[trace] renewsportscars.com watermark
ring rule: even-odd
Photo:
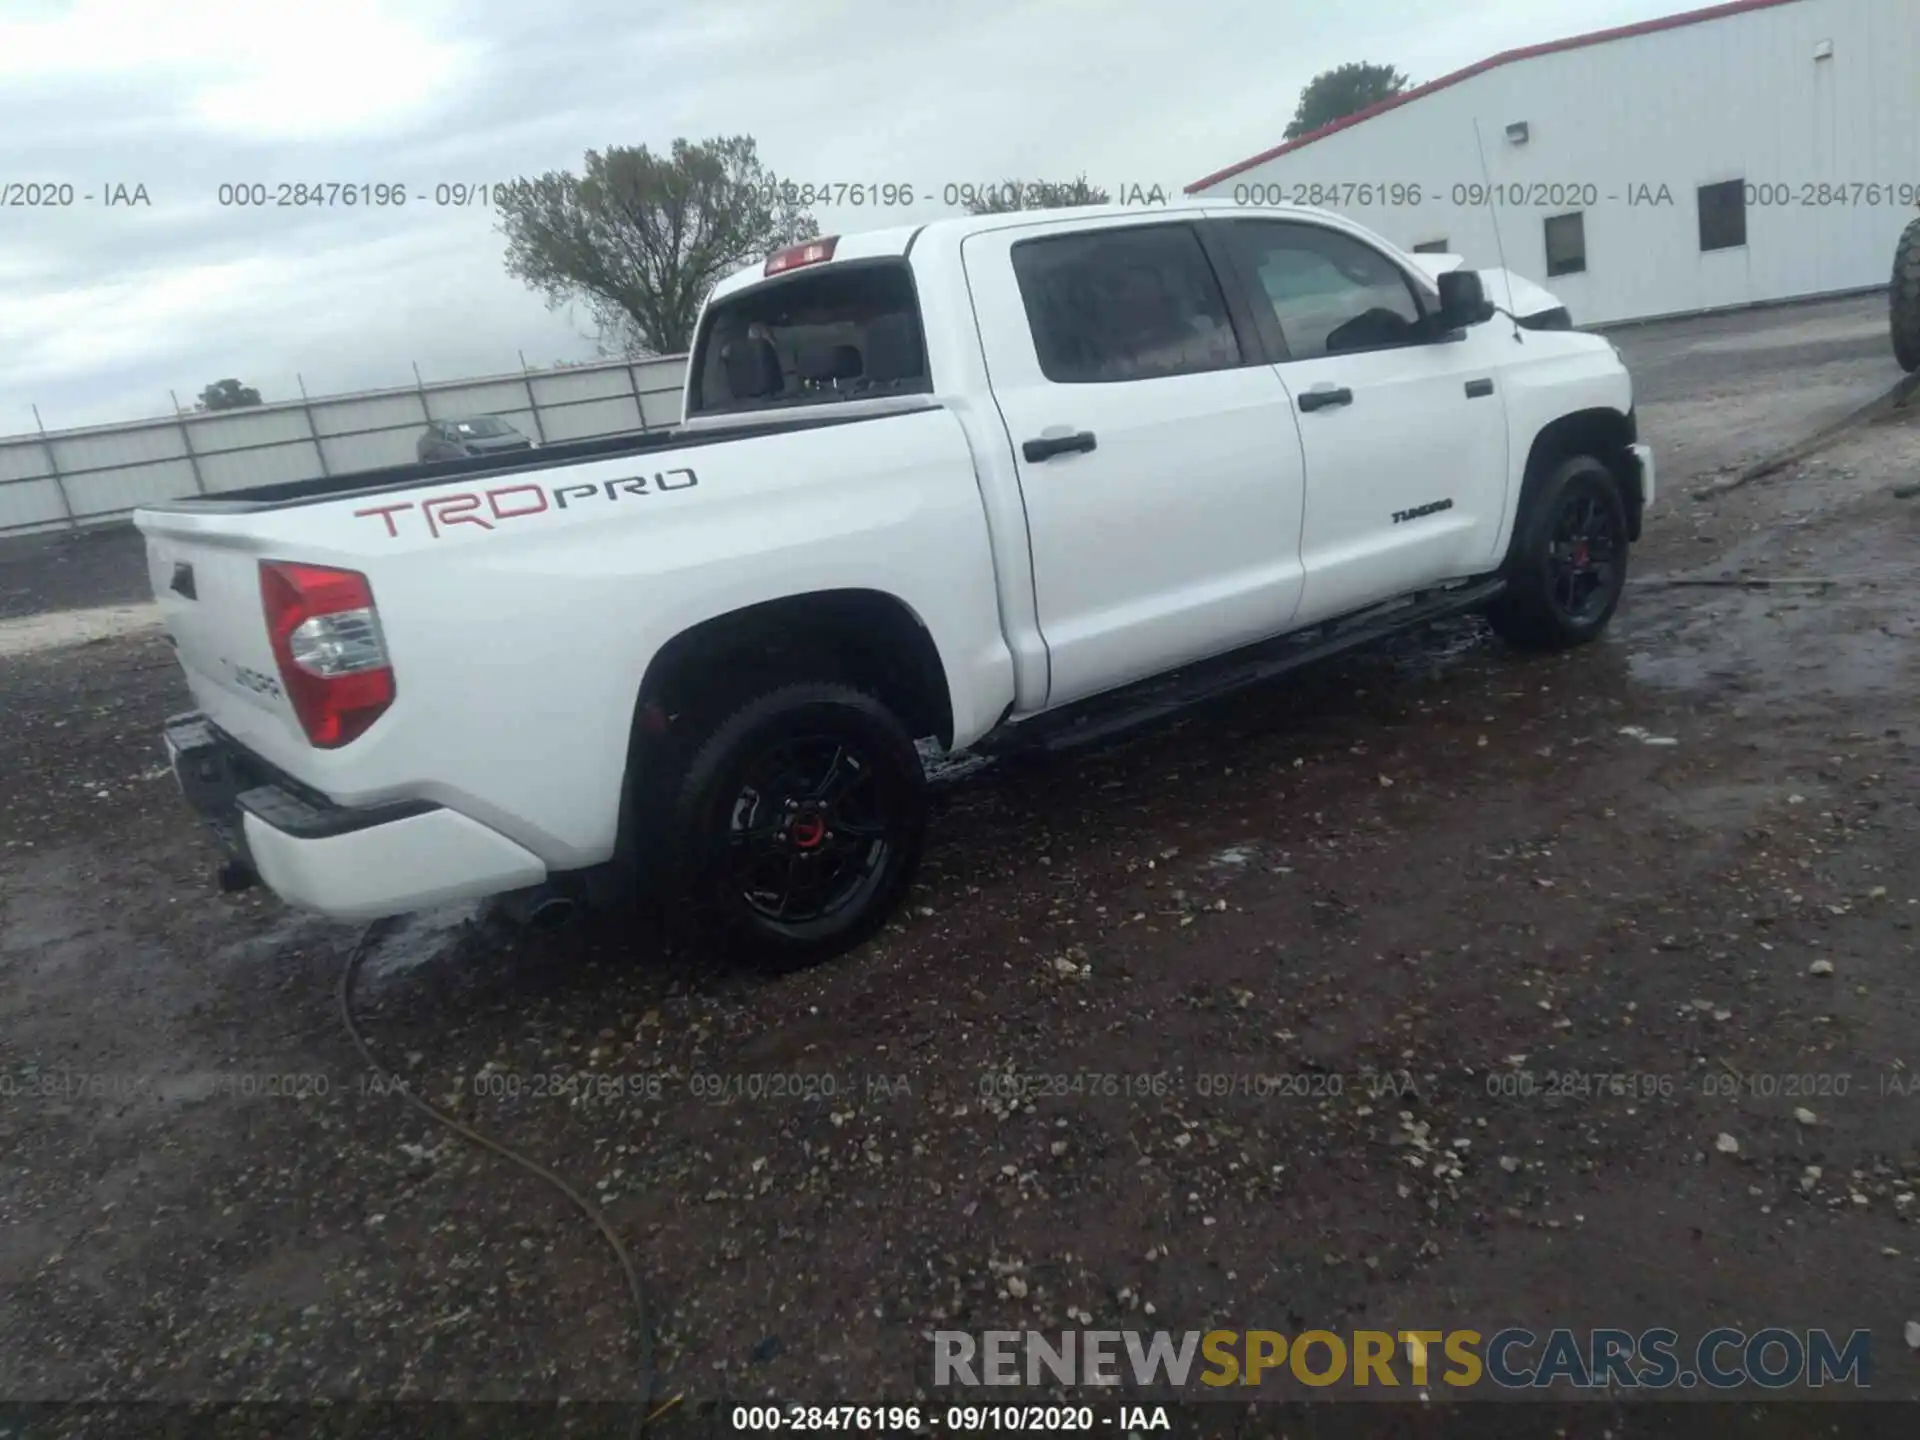
[[[1861,1390],[1871,1385],[1871,1335],[1860,1328],[1837,1340],[1828,1330],[1772,1327],[1750,1332],[1727,1327],[1709,1331],[1687,1346],[1673,1329],[1502,1330],[1487,1337],[1474,1330],[1304,1332],[1291,1336],[1275,1331],[1146,1332],[1112,1330],[933,1332],[935,1386],[948,1387],[1133,1384],[1141,1389],[1304,1385],[1310,1387],[1420,1388],[1435,1384],[1464,1389],[1488,1384],[1501,1389],[1728,1389],[1848,1385]]]

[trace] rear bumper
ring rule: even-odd
[[[547,877],[544,862],[518,844],[456,811],[416,800],[372,807],[341,807],[284,776],[216,728],[203,715],[192,712],[166,721],[164,738],[182,794],[201,815],[229,856],[255,875],[287,903],[340,919],[370,919],[537,884]]]

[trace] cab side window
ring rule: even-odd
[[[1407,274],[1383,253],[1346,233],[1314,225],[1288,222],[1238,221],[1231,226],[1238,260],[1255,291],[1251,302],[1269,304],[1292,361],[1307,360],[1338,354],[1416,344],[1423,341],[1424,308]]]
[[[1244,359],[1221,286],[1196,232],[1184,223],[1101,230],[1024,241],[1011,248],[1012,261],[1042,373],[1050,381],[1063,384],[1113,383],[1207,372],[1241,365]]]

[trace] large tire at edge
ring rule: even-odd
[[[1498,635],[1514,647],[1529,650],[1561,650],[1588,643],[1605,631],[1623,592],[1629,556],[1626,509],[1619,478],[1594,456],[1582,455],[1560,460],[1524,492],[1505,569],[1507,588],[1487,609],[1487,618]],[[1556,551],[1569,548],[1556,543],[1556,533],[1571,509],[1574,515],[1591,514],[1595,531],[1606,531],[1611,569],[1604,584],[1585,589],[1586,602],[1575,611],[1562,603],[1559,591],[1566,577],[1556,570]],[[1586,541],[1579,548],[1583,562],[1591,562]]]
[[[1897,245],[1890,289],[1891,330],[1895,353],[1899,363],[1909,373],[1920,371],[1920,218],[1906,228]]]
[[[889,708],[862,690],[835,683],[801,682],[770,687],[727,714],[694,753],[674,788],[667,833],[670,899],[678,928],[701,944],[783,971],[818,963],[863,943],[882,926],[906,896],[922,854],[928,807],[924,766],[908,732]],[[818,915],[807,910],[812,894],[785,920],[771,914],[765,890],[779,891],[783,872],[793,895],[795,873],[834,894],[845,881],[818,883],[825,870],[806,867],[851,856],[859,878],[836,906]],[[839,774],[837,801],[820,799],[834,789]],[[853,838],[856,829],[885,839]]]

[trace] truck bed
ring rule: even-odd
[[[670,449],[702,447],[742,438],[771,435],[846,424],[938,406],[925,399],[915,405],[862,406],[856,411],[814,406],[801,413],[769,420],[764,413],[734,425],[680,427],[559,443],[497,455],[378,468],[313,479],[263,485],[140,505],[145,511],[211,514],[244,514],[298,507],[359,495],[386,493],[456,481],[473,474],[508,475]]]

